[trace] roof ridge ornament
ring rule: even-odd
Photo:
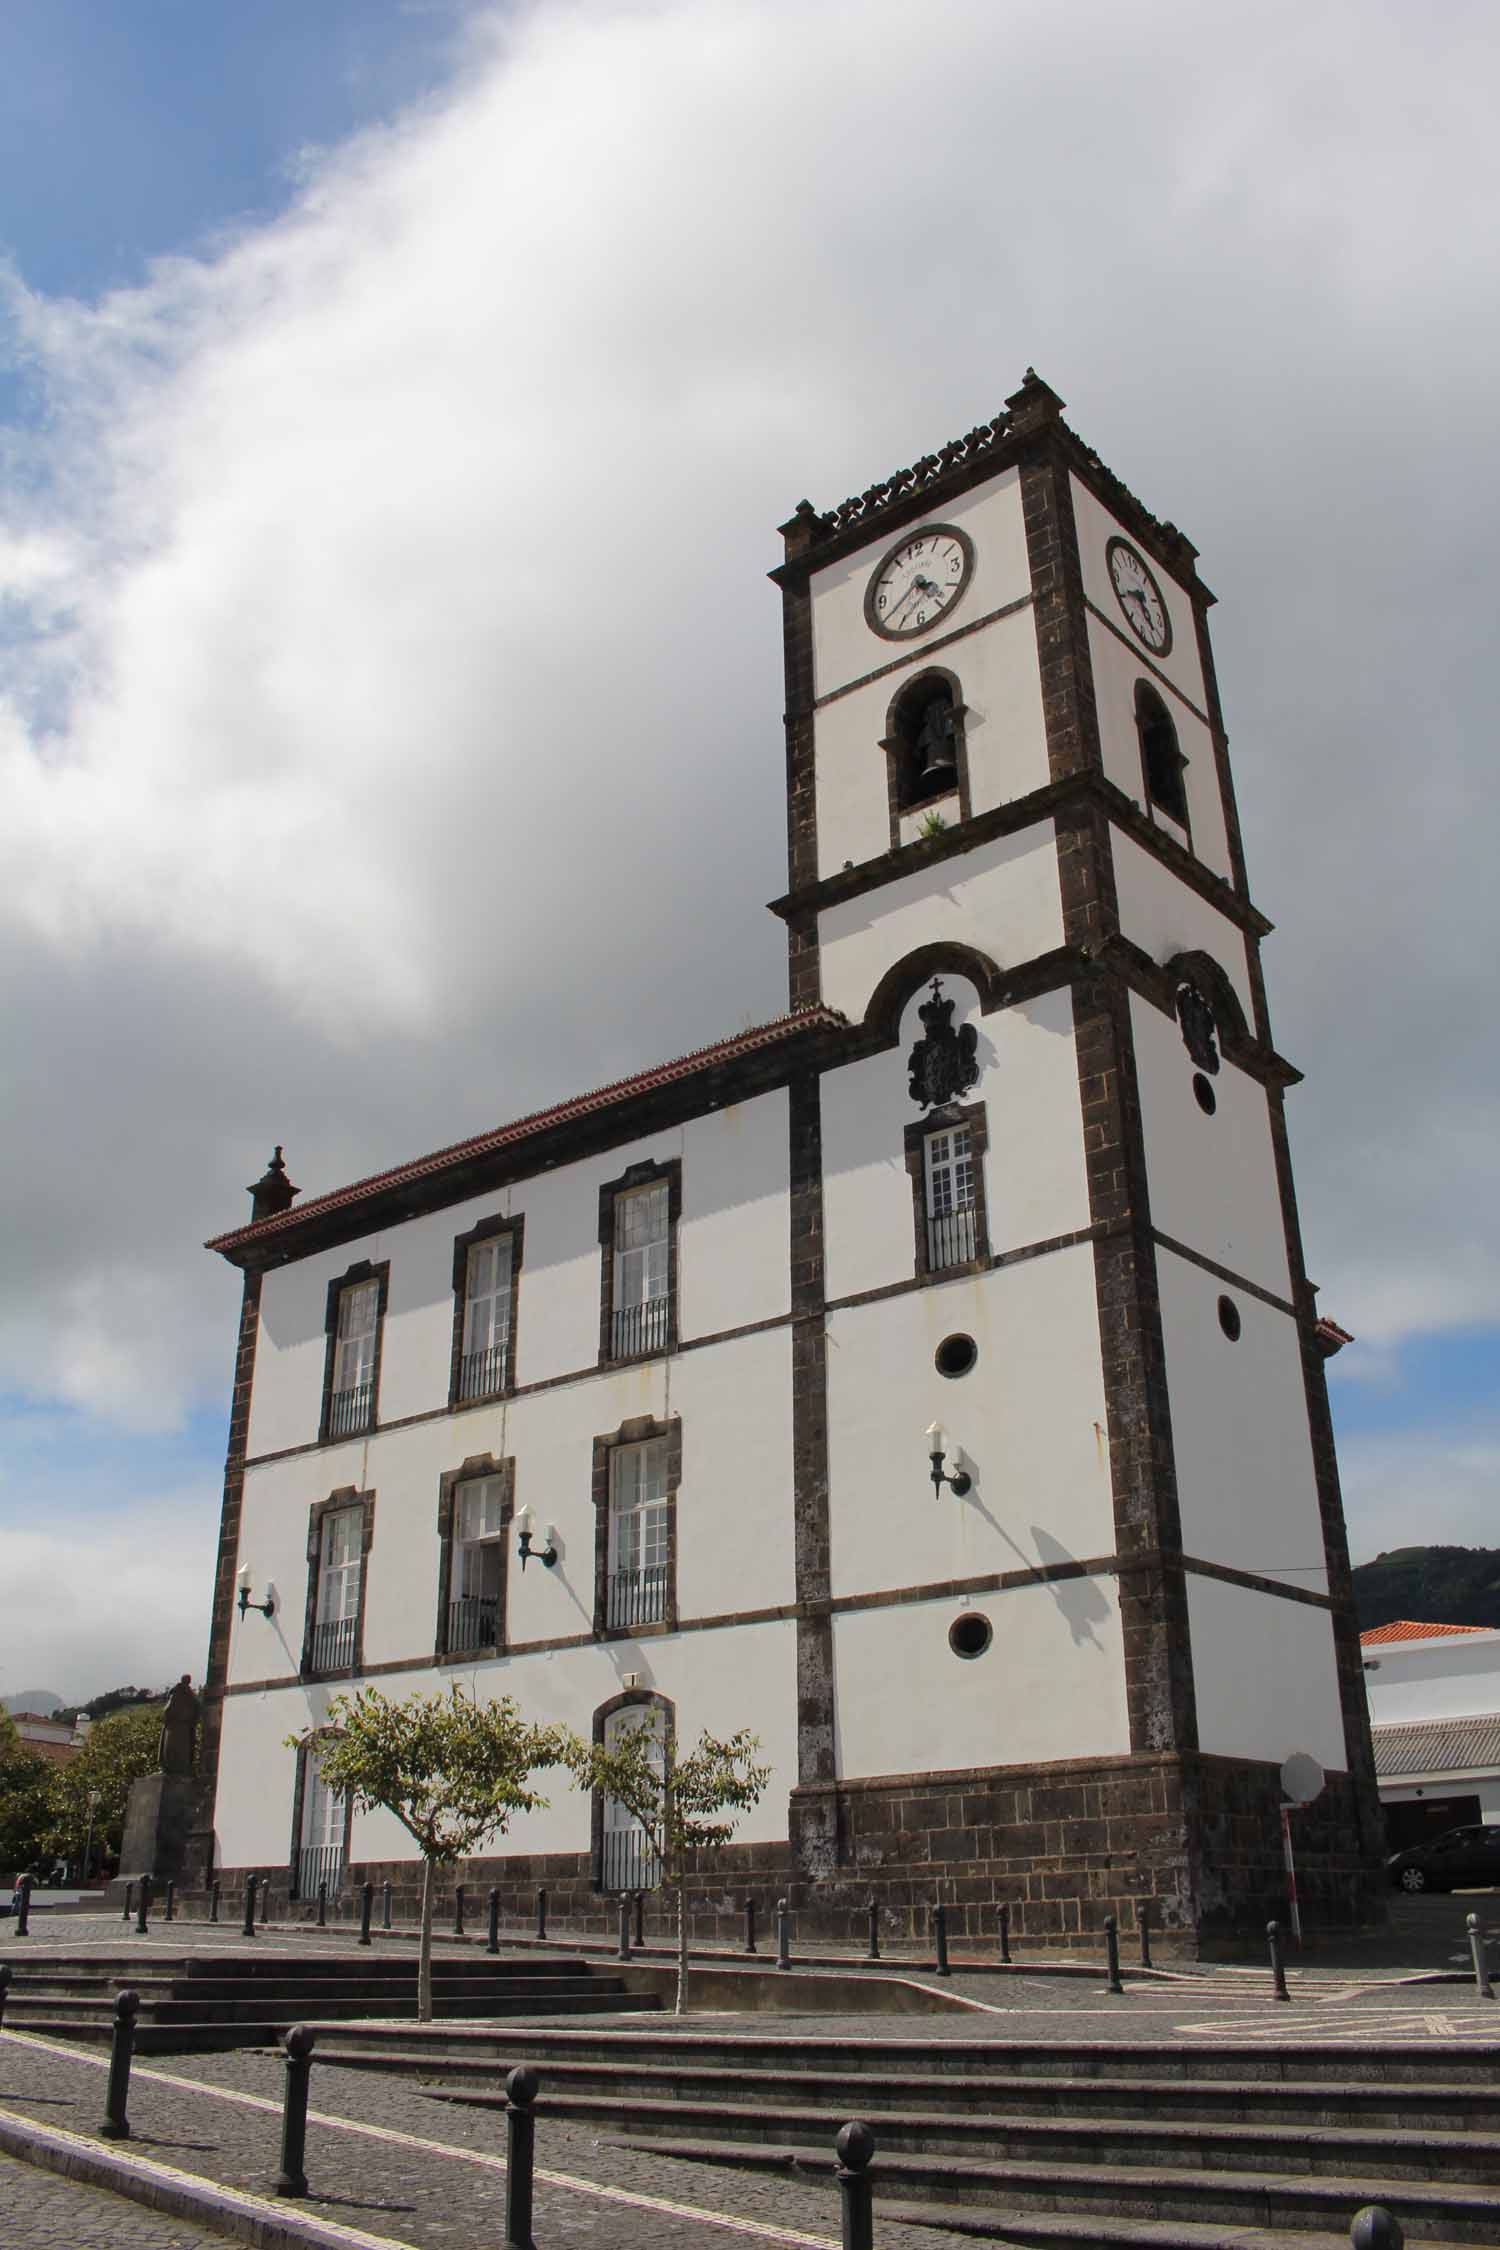
[[[252,1223],[285,1211],[300,1191],[288,1178],[281,1144],[277,1144],[264,1174],[248,1190],[252,1197]]]

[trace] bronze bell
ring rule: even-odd
[[[953,744],[953,713],[951,704],[946,697],[935,697],[926,707],[918,733],[916,747],[918,755],[923,761],[918,777],[918,792],[922,797],[933,796],[956,789],[958,780]]]

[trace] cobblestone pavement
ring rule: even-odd
[[[496,2114],[427,2102],[411,2079],[315,2068],[307,2146],[308,2211],[421,2250],[465,2250],[504,2238],[504,2122]],[[837,2250],[839,2201],[831,2179],[762,2177],[611,2147],[591,2129],[545,2116],[545,2095],[538,2111],[535,2235],[544,2250],[708,2250],[711,2244],[785,2244],[792,2250]],[[278,2162],[283,2065],[272,2052],[253,2051],[137,2063],[130,2086],[131,2151],[251,2192],[265,2194]],[[91,2133],[97,2121],[103,2083],[102,2062],[22,2034],[0,2033],[0,2110]],[[881,2250],[960,2250],[964,2238],[940,2230],[885,2224]],[[6,2239],[6,2250],[35,2250],[25,2232]],[[166,2250],[147,2233],[141,2243]]]
[[[130,2203],[107,2191],[54,2175],[0,2154],[0,2238],[9,2250],[222,2250],[223,2235]]]

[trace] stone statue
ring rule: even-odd
[[[159,1746],[158,1767],[162,1774],[185,1776],[193,1775],[195,1741],[200,1709],[199,1700],[192,1688],[190,1675],[183,1675],[169,1693],[164,1710]]]

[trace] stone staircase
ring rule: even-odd
[[[1050,2044],[749,2036],[668,2030],[547,2027],[511,2034],[478,2027],[328,2026],[319,2030],[319,2064],[421,2072],[429,2099],[502,2107],[499,2073],[524,2059],[543,2077],[537,2113],[587,2124],[602,2138],[664,2157],[771,2171],[829,2172],[838,2127],[857,2116],[876,2134],[876,2221],[923,2223],[982,2239],[1021,2245],[1140,2245],[1142,2250],[1202,2250],[1225,2243],[1346,2247],[1352,2215],[1370,2202],[1393,2209],[1411,2242],[1500,2243],[1500,2050],[1451,2042],[1415,2045],[1134,2042]]]
[[[416,2019],[416,1951],[400,1955],[309,1955],[300,1946],[295,1954],[145,1954],[139,1959],[15,1962],[4,2014],[6,2028],[90,2042],[109,2040],[115,1996],[128,1985],[141,1997],[135,2045],[139,2053],[169,2053],[270,2043],[295,2021],[344,2022],[390,2017]],[[561,1954],[492,1957],[476,1954],[433,1958],[433,2012],[438,2018],[493,2019],[651,2010],[659,2004],[654,1994],[628,1990],[624,1979],[578,1957]]]

